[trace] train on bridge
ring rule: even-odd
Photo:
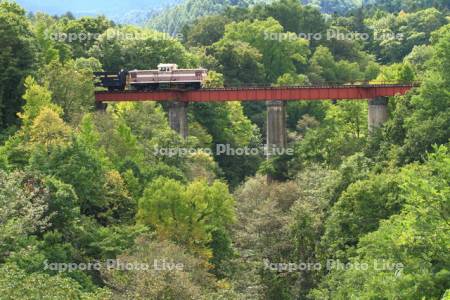
[[[118,73],[108,72],[95,72],[94,75],[96,78],[96,86],[105,88],[109,91],[119,91],[130,90],[145,91],[171,89],[176,89],[191,90],[200,89],[207,76],[207,70],[203,68],[191,69],[179,69],[176,64],[159,64],[156,70],[130,70],[132,71],[122,70]]]

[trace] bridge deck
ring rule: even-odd
[[[305,86],[283,87],[255,87],[233,88],[223,88],[192,90],[185,91],[179,90],[134,91],[133,90],[109,92],[105,91],[95,92],[96,102],[144,101],[169,101],[173,100],[191,102],[254,101],[261,101],[280,100],[284,101],[295,100],[320,100],[331,99],[335,100],[350,99],[371,99],[382,96],[386,96],[403,95],[418,84],[413,83],[409,84],[376,84],[354,85]]]

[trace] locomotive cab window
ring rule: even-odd
[[[161,64],[159,65],[158,66],[158,71],[161,72],[172,72],[172,71],[177,69],[177,65],[175,64]]]

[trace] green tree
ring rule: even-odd
[[[215,44],[207,51],[218,61],[220,65],[218,71],[224,75],[224,85],[229,86],[236,86],[248,84],[256,84],[264,81],[264,72],[262,62],[262,55],[257,49],[245,42],[239,41],[221,41]]]
[[[320,126],[308,129],[304,134],[303,138],[294,144],[295,153],[291,160],[292,169],[291,174],[312,162],[322,163],[323,162],[330,166],[336,167],[340,165],[345,158],[363,150],[366,143],[367,133],[367,103],[352,101],[340,101],[335,105],[328,105],[326,112],[325,117]]]
[[[325,31],[326,26],[324,17],[317,8],[310,6],[303,6],[299,1],[293,0],[281,0],[279,1],[275,1],[270,4],[257,5],[252,11],[252,13],[262,20],[271,17],[278,21],[286,32],[290,32],[307,34],[322,33]]]
[[[364,79],[364,75],[361,73],[359,65],[356,63],[351,63],[345,60],[336,61],[328,48],[319,45],[310,60],[310,64],[308,72],[308,75],[312,82],[317,83],[323,83],[325,82],[342,84],[343,83],[352,82]]]
[[[397,173],[391,174],[384,173],[379,175],[371,175],[367,179],[358,181],[350,185],[342,194],[331,210],[325,224],[325,231],[321,241],[321,245],[325,252],[327,258],[335,258],[340,259],[344,262],[352,253],[357,244],[360,237],[377,229],[380,221],[388,218],[392,215],[399,213],[403,205],[400,188],[401,182]]]
[[[77,221],[79,220],[80,216],[79,200],[72,186],[64,183],[55,178],[48,177],[43,180],[50,195],[48,202],[48,214],[50,222],[47,230],[56,230],[62,233],[68,233]]]
[[[193,0],[188,0],[165,10],[161,13],[148,21],[147,26],[162,32],[166,32],[172,35],[174,35],[182,31],[182,29],[194,22],[198,19],[203,16],[215,15],[219,14],[230,7],[246,7],[255,3],[255,0],[225,0],[224,1],[208,0],[199,1]],[[266,1],[264,0],[256,0],[257,1]]]
[[[20,6],[15,3],[7,1],[0,1],[0,36],[3,38],[0,46],[0,64],[1,68],[0,75],[0,128],[5,128],[17,122],[16,114],[20,109],[21,103],[20,98],[23,92],[23,82],[26,77],[33,72],[36,59],[36,48],[34,38],[28,21],[25,16],[25,12]]]
[[[309,168],[299,172],[295,181],[299,188],[298,198],[292,206],[288,228],[288,235],[291,239],[293,244],[292,248],[287,257],[292,261],[315,264],[320,260],[320,239],[325,229],[325,223],[332,207],[335,194],[339,188],[339,183],[343,181],[341,172],[330,170],[314,165]],[[293,278],[291,287],[299,298],[306,297],[310,290],[315,287],[320,280],[321,276],[321,270],[301,270],[290,275]]]
[[[26,173],[21,172],[7,173],[0,171],[0,241],[1,263],[9,255],[9,251],[17,250],[20,244],[24,242],[29,234],[36,234],[44,230],[49,226],[48,205],[49,192],[45,189],[40,178]]]
[[[107,30],[102,34],[91,48],[89,54],[99,60],[106,71],[112,71],[116,72],[122,69],[145,69],[154,69],[159,63],[175,63],[182,67],[198,67],[199,63],[194,55],[187,51],[183,46],[179,40],[170,37],[166,34],[147,29],[142,29],[130,26],[119,28],[111,28]]]
[[[210,258],[211,254],[208,244],[212,238],[211,234],[215,229],[226,228],[234,219],[234,213],[233,209],[234,199],[229,193],[226,185],[218,181],[210,185],[203,181],[195,181],[186,186],[174,180],[161,177],[152,182],[144,192],[143,197],[139,200],[137,218],[139,223],[148,225],[155,229],[160,236],[167,238],[187,247],[190,250],[199,253],[205,258]]]
[[[257,170],[261,157],[253,155],[233,155],[221,154],[216,151],[218,145],[228,145],[233,148],[239,148],[250,147],[248,148],[260,147],[261,141],[259,130],[244,114],[243,108],[241,104],[237,102],[229,102],[227,103],[197,103],[194,105],[193,114],[195,118],[202,126],[206,128],[213,138],[213,152],[220,167],[224,172],[226,178],[232,186],[235,186],[247,176],[253,175]]]
[[[131,198],[124,181],[118,171],[111,171],[105,174],[105,182],[103,188],[105,192],[104,199],[108,206],[106,212],[99,213],[99,216],[102,220],[102,222],[107,224],[122,223],[133,223],[136,210],[136,202]]]
[[[35,80],[31,77],[27,77],[25,81],[25,86],[26,90],[23,99],[25,100],[25,104],[22,109],[23,112],[17,114],[22,121],[23,126],[28,128],[39,114],[43,108],[49,108],[57,113],[61,113],[61,109],[57,105],[53,104],[51,99],[52,95],[48,88],[44,86],[37,84]]]
[[[0,269],[1,270],[0,281],[0,290],[4,299],[43,299],[43,298],[55,300],[64,299],[78,299],[82,300],[107,299],[111,299],[111,293],[106,289],[98,289],[91,293],[83,291],[82,287],[75,281],[61,275],[51,276],[41,273],[27,273],[19,268],[15,265],[3,265]]]
[[[448,40],[450,36],[450,26],[446,25],[434,34],[434,42],[433,46],[434,51],[433,58],[428,62],[429,66],[428,70],[420,87],[415,95],[409,95],[405,96],[409,101],[402,101],[398,103],[394,112],[395,119],[395,123],[391,123],[386,137],[397,145],[389,148],[396,154],[394,159],[398,164],[403,164],[424,159],[424,153],[431,151],[433,144],[447,144],[450,137],[447,129],[450,125],[450,112],[448,104],[450,101],[450,96],[448,92],[450,85],[450,81],[448,80],[450,64],[448,47],[449,45]],[[394,150],[395,147],[399,148]]]
[[[349,11],[358,7],[362,4],[361,1],[355,0],[309,0],[305,1],[307,4],[311,4],[317,6],[319,6],[323,12],[330,14],[343,14]]]
[[[31,20],[32,22],[33,30],[36,40],[37,46],[39,50],[38,54],[39,62],[42,66],[43,65],[47,64],[54,60],[58,60],[65,61],[71,57],[71,51],[70,46],[61,42],[57,39],[57,35],[58,31],[54,28],[57,21],[49,15],[42,13],[37,12]]]
[[[385,0],[365,0],[364,2],[372,5],[376,8],[385,10],[390,12],[407,11],[409,12],[419,10],[426,8],[433,7],[441,9],[449,8],[449,4],[444,1],[438,0],[411,0],[403,1],[395,0],[391,1]]]
[[[278,21],[272,18],[269,18],[263,21],[258,20],[252,21],[247,20],[239,23],[234,22],[227,25],[225,29],[225,33],[223,39],[213,45],[219,47],[227,43],[239,41],[247,43],[252,47],[256,48],[262,54],[261,61],[264,67],[264,72],[265,78],[263,83],[274,83],[278,77],[285,73],[295,72],[299,68],[307,63],[306,58],[309,52],[307,40],[301,39],[273,39],[272,35],[278,36],[285,31]]]
[[[88,68],[77,68],[76,62],[71,60],[64,63],[53,61],[48,65],[41,69],[42,80],[48,87],[52,94],[52,101],[57,104],[63,109],[64,115],[64,120],[69,121],[77,120],[82,113],[90,111],[94,105],[94,89],[92,69]]]
[[[48,108],[43,108],[39,114],[34,121],[29,131],[30,137],[30,143],[32,147],[42,147],[48,151],[56,147],[63,147],[69,144],[71,136],[71,128],[63,122],[58,113]]]
[[[189,46],[208,46],[216,42],[221,39],[225,31],[225,26],[229,21],[227,18],[221,15],[215,16],[208,16],[197,19],[194,24],[186,27],[183,31],[185,34],[186,44]]]
[[[55,25],[55,29],[57,32],[66,34],[68,38],[64,42],[70,47],[73,58],[86,57],[88,56],[88,51],[94,44],[97,37],[108,29],[113,27],[113,23],[104,16],[100,16],[96,17],[82,17],[78,19],[61,18]]]
[[[80,202],[80,209],[83,214],[99,217],[99,214],[107,210],[107,205],[103,188],[105,178],[106,166],[94,156],[90,150],[85,146],[76,141],[74,141],[62,147],[50,148],[44,151],[38,149],[33,152],[30,161],[31,168],[38,170],[50,176],[54,176],[64,182],[73,186]]]
[[[447,23],[445,19],[445,14],[433,7],[412,13],[400,12],[398,15],[388,14],[381,17],[374,16],[373,18],[369,18],[364,22],[373,29],[374,33],[378,35],[373,46],[373,50],[383,62],[396,62],[400,61],[411,52],[414,47],[428,43],[432,32]],[[398,35],[397,38],[384,38],[390,35]]]
[[[360,240],[356,253],[350,261],[354,264],[366,263],[368,267],[363,270],[356,268],[352,268],[345,270],[332,270],[317,290],[312,292],[313,299],[376,298],[382,297],[418,299],[424,298],[439,299],[445,294],[448,287],[449,274],[448,267],[449,257],[448,252],[449,234],[449,193],[448,184],[450,179],[448,169],[450,160],[447,148],[442,146],[435,148],[436,152],[428,156],[428,161],[422,166],[415,164],[408,166],[402,174],[402,183],[401,188],[405,203],[400,213],[392,216],[388,220],[382,221],[378,229],[364,236]],[[380,264],[389,264],[390,267],[380,267]]]
[[[188,253],[183,247],[167,241],[153,241],[145,236],[140,236],[133,247],[122,254],[118,258],[122,263],[129,264],[146,265],[150,268],[146,271],[138,270],[103,269],[102,273],[102,277],[107,284],[113,288],[115,296],[122,299],[148,298],[149,299],[198,299],[206,296],[213,292],[214,278],[208,271],[203,260]],[[164,262],[174,268],[179,268],[170,270],[163,266]]]

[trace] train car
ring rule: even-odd
[[[97,79],[96,86],[107,88],[109,91],[120,90],[125,90],[127,86],[128,89],[141,90],[172,89],[199,89],[207,76],[207,70],[202,68],[194,69],[178,69],[177,64],[159,64],[157,70],[134,70],[128,71],[122,70],[118,73],[100,72],[93,73]]]
[[[95,82],[95,86],[99,87],[103,87],[108,89],[108,91],[114,91],[118,90],[121,91],[125,90],[127,84],[128,76],[128,71],[124,70],[121,70],[121,71],[117,73],[111,72],[94,72]]]

